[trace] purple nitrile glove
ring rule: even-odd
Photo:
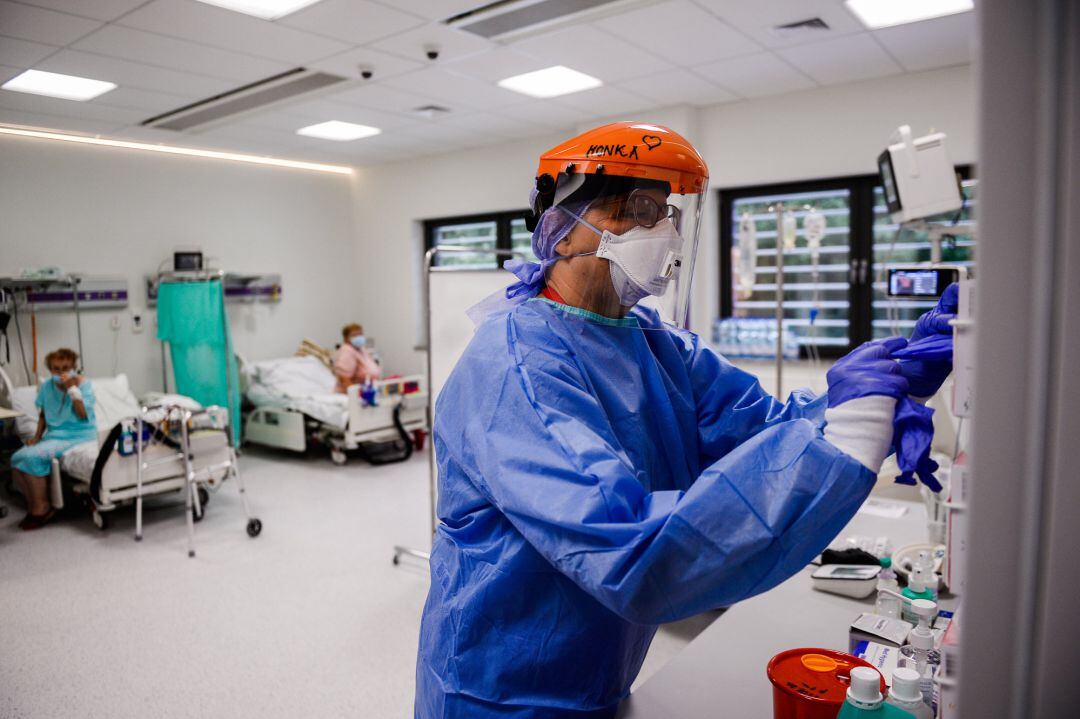
[[[888,396],[898,400],[909,393],[909,383],[901,372],[899,364],[889,356],[907,345],[907,340],[902,337],[891,337],[865,343],[843,357],[834,364],[827,373],[828,389],[828,406],[832,408],[854,399],[876,395]]]
[[[912,396],[923,398],[932,396],[938,391],[952,370],[951,352],[948,359],[904,359],[900,361],[901,370],[909,382]],[[910,340],[913,345],[934,336],[947,336],[951,339],[953,330],[949,322],[954,319],[958,310],[959,286],[954,282],[946,288],[936,306],[918,319]]]

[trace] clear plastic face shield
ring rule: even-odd
[[[622,319],[638,304],[656,309],[664,324],[687,327],[704,192],[689,194],[670,193],[666,183],[620,177],[607,178],[593,179],[557,205],[558,210],[569,214],[576,222],[569,233],[556,247],[556,254],[563,258],[548,269],[548,286],[569,304],[609,319]]]

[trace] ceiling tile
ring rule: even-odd
[[[30,113],[37,113],[102,121],[120,125],[138,122],[144,119],[142,112],[125,108],[112,107],[97,103],[74,101],[6,90],[0,90],[0,107]]]
[[[131,109],[140,111],[148,117],[178,108],[194,102],[200,98],[189,95],[181,95],[157,92],[126,86],[121,86],[89,102],[114,107]]]
[[[120,127],[119,123],[86,118],[43,114],[10,109],[0,106],[0,123],[15,125],[21,125],[63,131],[96,133],[110,133]]]
[[[0,26],[4,35],[26,40],[59,46],[67,45],[101,26],[101,22],[33,6],[0,1]]]
[[[653,5],[604,19],[597,24],[608,33],[640,43],[652,53],[678,65],[689,66],[755,52],[761,49],[758,44],[711,14],[686,0],[673,0],[661,4]]]
[[[402,91],[388,86],[384,83],[374,83],[355,86],[342,92],[336,93],[330,96],[333,100],[386,111],[402,113],[407,113],[429,102],[424,96]]]
[[[456,73],[470,76],[487,82],[494,83],[501,79],[528,72],[545,68],[558,63],[546,61],[520,51],[516,45],[512,47],[502,47],[479,53],[448,63],[442,67]]]
[[[693,69],[706,78],[743,97],[760,97],[811,88],[816,86],[814,82],[772,53],[761,53],[703,65]]]
[[[313,63],[308,63],[307,67],[351,78],[359,78],[359,67],[363,65],[373,70],[374,74],[372,81],[376,82],[423,67],[421,62],[408,60],[392,55],[367,48],[356,48]]]
[[[863,34],[846,36],[825,41],[776,50],[777,54],[819,83],[825,85],[836,84],[902,73],[902,69],[881,47],[868,32]]]
[[[437,68],[429,68],[385,81],[388,86],[421,96],[428,102],[434,101],[454,109],[467,108],[478,109],[511,105],[526,101],[526,96],[499,87],[492,83],[488,83]]]
[[[553,98],[553,102],[561,106],[570,107],[586,113],[590,116],[605,116],[632,113],[647,109],[652,109],[656,104],[652,101],[632,92],[612,86],[602,86],[597,88]]]
[[[552,131],[570,128],[588,117],[587,113],[571,107],[558,105],[548,100],[534,100],[521,104],[499,109],[498,114],[519,119],[526,122],[542,126]]]
[[[22,3],[43,7],[89,18],[105,21],[111,21],[137,7],[144,4],[146,0],[22,0]]]
[[[233,89],[235,85],[232,81],[159,68],[115,58],[72,50],[62,50],[34,66],[39,70],[78,75],[112,82],[122,86],[128,86],[157,91],[166,90],[180,94],[202,98]]]
[[[266,78],[291,69],[290,65],[201,45],[165,36],[116,25],[109,25],[73,44],[70,48],[183,71],[234,80],[246,83]]]
[[[324,99],[315,99],[286,106],[277,111],[271,110],[265,113],[251,116],[249,122],[292,132],[304,126],[324,121],[337,120],[376,127],[382,130],[386,130],[416,125],[419,121],[407,116]]]
[[[59,49],[49,45],[6,37],[0,37],[0,64],[27,69],[40,60]]]
[[[873,35],[884,48],[909,72],[919,71],[972,62],[972,47],[976,34],[974,13],[969,12],[875,31]]]
[[[191,0],[155,0],[120,19],[119,24],[231,50],[289,63],[304,64],[326,58],[349,49],[348,45],[335,40]]]
[[[432,64],[426,57],[424,48],[428,45],[433,45],[439,48],[439,57],[434,64],[441,65],[465,56],[493,48],[494,44],[484,39],[466,32],[456,30],[440,24],[429,24],[371,44],[372,48],[424,63]]]
[[[0,64],[0,85],[22,73],[25,69]]]
[[[462,129],[494,138],[514,139],[527,136],[543,134],[547,132],[547,128],[541,125],[502,115],[491,112],[475,112],[469,113],[456,114],[437,120],[440,124],[454,128]]]
[[[649,42],[643,44],[637,39],[632,42],[603,31],[607,24],[603,21],[595,24],[578,25],[554,32],[532,36],[513,44],[512,48],[544,60],[542,67],[554,65],[564,65],[611,83],[637,76],[649,74],[673,68],[670,63],[651,54],[643,48],[651,46],[651,33]]]
[[[322,0],[315,4],[283,18],[278,23],[357,44],[364,44],[424,24],[424,20],[414,15],[401,12],[388,7],[364,0]]]
[[[432,20],[444,20],[486,4],[485,0],[379,0],[384,4]]]
[[[721,103],[738,99],[736,95],[719,87],[686,69],[677,69],[637,78],[619,84],[622,88],[636,93],[650,99],[658,106],[685,104],[703,106]]]
[[[751,2],[733,2],[729,0],[695,0],[698,4],[705,7],[718,17],[766,47],[787,47],[865,31],[863,25],[837,0],[755,0]],[[784,37],[775,34],[772,27],[813,19],[820,18],[829,26],[828,30]]]

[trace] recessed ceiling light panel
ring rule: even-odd
[[[117,85],[110,82],[30,69],[3,84],[0,88],[12,91],[35,94],[64,99],[80,101],[86,101],[115,89]]]
[[[276,20],[299,10],[318,1],[319,0],[198,0],[201,2],[268,20]]]
[[[603,84],[599,79],[564,66],[559,65],[499,80],[497,84],[501,87],[537,98],[550,98],[599,87]]]
[[[877,29],[921,21],[969,11],[973,9],[973,0],[845,0],[845,5],[867,28]]]
[[[369,126],[334,120],[307,126],[299,129],[295,132],[300,135],[335,141],[351,141],[376,135],[381,133],[381,129]]]

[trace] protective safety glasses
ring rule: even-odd
[[[605,217],[615,222],[628,223],[646,228],[652,228],[663,219],[670,219],[677,229],[681,229],[681,210],[676,205],[660,202],[654,197],[638,189],[627,195],[600,199],[592,204],[591,208],[604,213]]]

